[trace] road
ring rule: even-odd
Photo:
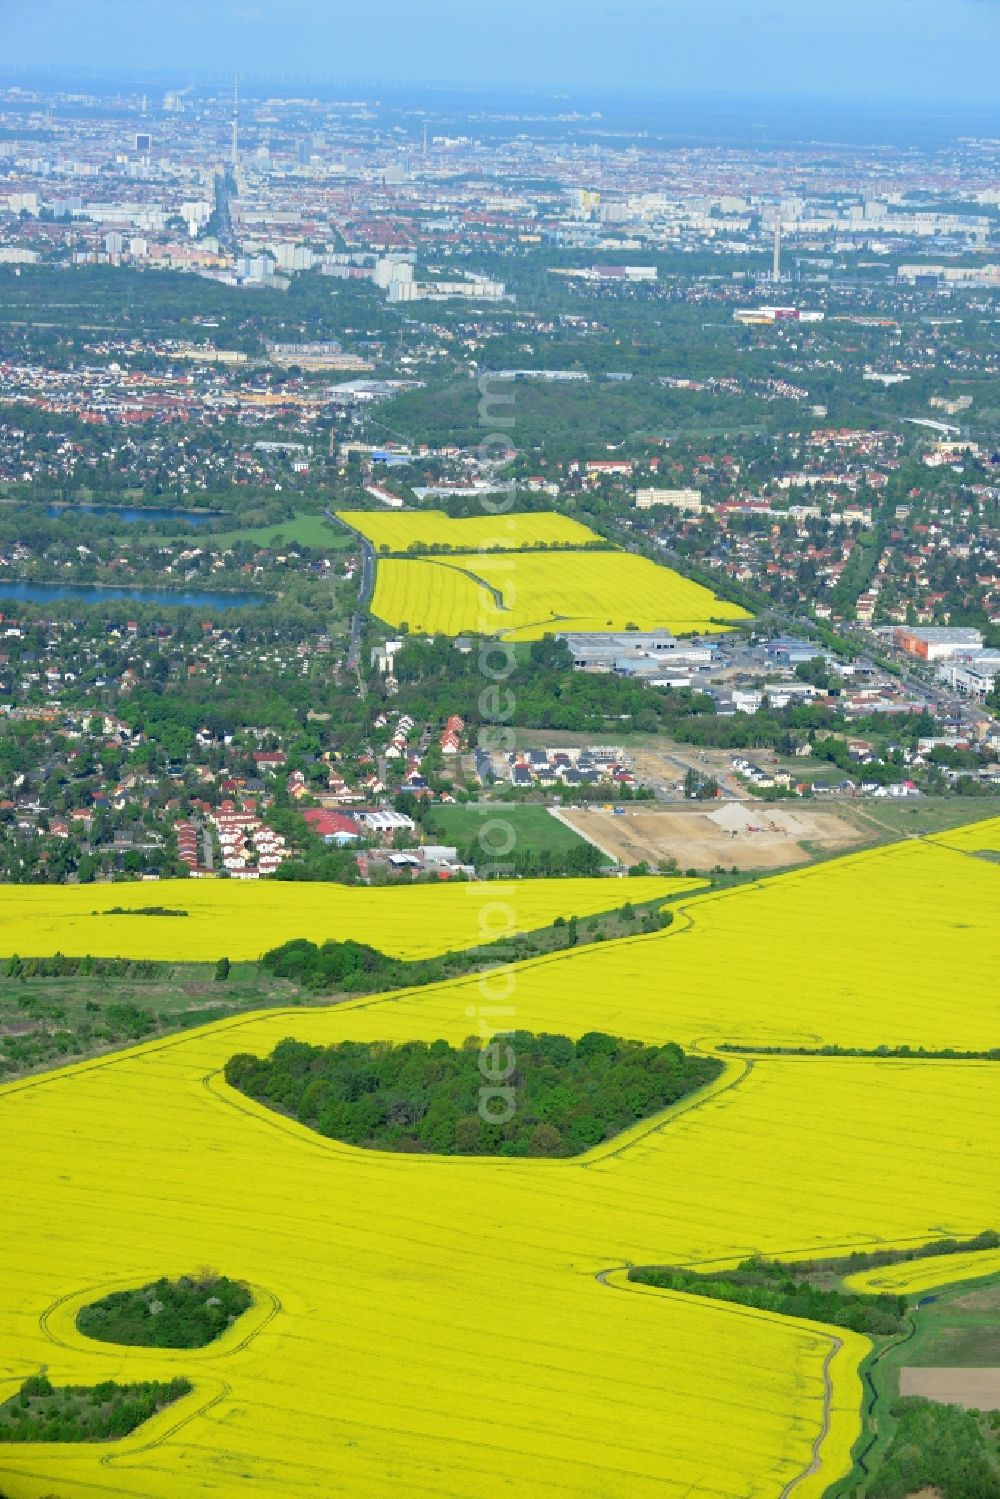
[[[578,837],[582,838],[600,851],[615,866],[622,867],[622,861],[618,855],[598,840],[589,829],[585,832],[575,826],[561,807],[550,807],[548,810],[553,817]]]
[[[877,664],[879,658],[890,661],[897,673],[896,680],[911,691],[932,710],[954,714],[964,725],[984,717],[989,718],[996,732],[1000,727],[1000,720],[982,704],[960,694],[930,673],[925,675],[913,668],[912,659],[882,638],[874,636],[853,622],[835,625],[837,635],[858,648],[860,654],[872,664]],[[787,616],[775,615],[777,624],[810,636],[816,623],[806,616]]]
[[[930,707],[937,705],[943,710],[955,715],[961,724],[971,724],[974,718],[990,717],[995,732],[1000,729],[1000,720],[982,705],[955,691],[936,678],[924,677],[914,671],[907,656],[880,639],[869,635],[852,622],[835,625],[836,633],[858,647],[863,654],[870,657],[873,652],[892,661],[899,672],[898,680]],[[756,614],[758,624],[772,622],[778,627],[797,632],[811,638],[816,630],[816,621],[808,616],[789,615],[779,607],[761,607]],[[688,572],[690,562],[671,548],[657,546],[654,553],[661,562],[665,560],[683,574]],[[633,537],[622,536],[618,539],[626,550],[651,555],[651,547]]]
[[[215,203],[218,222],[218,238],[221,249],[235,254],[237,247],[229,206],[230,182],[228,172],[224,169],[216,172],[215,183]]]
[[[716,781],[725,795],[736,800],[749,800],[749,793],[735,778],[719,768],[714,768],[709,764],[706,756],[692,749],[690,756],[686,758],[676,752],[657,749],[656,753],[664,760],[676,766],[680,770],[682,782],[689,770],[693,770],[699,776]],[[661,799],[670,800],[676,799],[676,793],[671,792]],[[653,788],[667,792],[666,782],[660,788]]]
[[[327,508],[323,511],[327,519],[335,526],[349,531],[351,536],[359,545],[361,552],[361,577],[359,581],[358,604],[351,621],[346,658],[347,668],[360,676],[359,661],[363,618],[370,600],[374,586],[375,560],[373,549],[368,541],[345,525],[334,512]]]

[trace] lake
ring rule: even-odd
[[[171,508],[153,508],[83,503],[78,504],[52,503],[47,506],[46,512],[49,517],[58,518],[67,512],[80,511],[88,514],[115,518],[126,524],[149,522],[165,522],[171,524],[189,524],[193,526],[207,525],[219,519],[222,513],[204,511],[200,512]]]
[[[172,590],[136,587],[98,587],[90,585],[54,584],[8,581],[0,579],[0,603],[7,601],[46,603],[69,599],[74,599],[93,604],[126,600],[172,607],[188,607],[210,610],[256,607],[267,600],[267,596],[255,593],[237,592]]]

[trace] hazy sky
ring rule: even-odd
[[[43,63],[162,69],[194,70],[319,74],[337,77],[600,88],[726,89],[744,93],[857,94],[941,100],[997,99],[1000,46],[1000,0],[0,0],[0,64]]]

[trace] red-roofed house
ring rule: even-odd
[[[347,814],[334,810],[322,808],[312,808],[303,812],[303,817],[313,831],[326,840],[342,845],[358,840],[362,837],[362,830],[359,824]]]

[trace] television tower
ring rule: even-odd
[[[775,285],[781,282],[781,243],[782,233],[781,222],[780,218],[775,221],[772,280]]]
[[[234,77],[233,109],[232,117],[231,165],[235,174],[239,161],[239,144],[238,139],[239,119],[238,96],[238,78]]]

